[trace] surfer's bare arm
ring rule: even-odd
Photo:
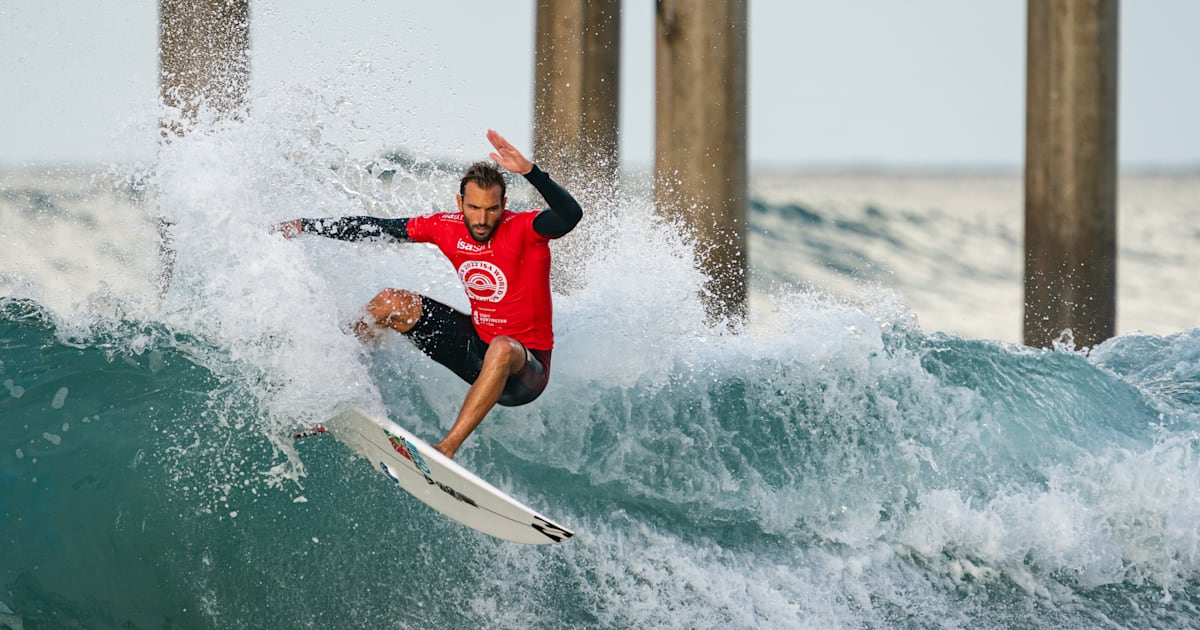
[[[275,229],[287,238],[293,238],[302,233],[308,233],[346,241],[379,240],[390,239],[400,241],[410,241],[407,230],[408,218],[385,219],[367,216],[315,219],[296,219],[279,224]]]
[[[487,138],[497,150],[488,155],[506,170],[523,175],[535,188],[549,206],[534,219],[533,226],[538,233],[547,238],[558,238],[570,232],[577,224],[582,217],[582,209],[573,196],[550,178],[547,174],[526,158],[502,136],[493,130],[488,130]]]

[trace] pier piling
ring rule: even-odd
[[[734,323],[744,320],[747,313],[747,75],[747,0],[661,0],[657,3],[656,72],[655,205],[666,218],[695,237],[698,261],[707,274],[706,303],[710,319]]]
[[[159,80],[160,98],[165,105],[179,109],[180,115],[160,120],[160,129],[163,139],[183,133],[187,120],[194,118],[201,107],[207,107],[223,116],[237,116],[245,109],[249,83],[249,0],[159,0]],[[175,261],[169,222],[160,215],[158,222],[159,243],[159,295],[164,296],[170,287]]]
[[[590,191],[599,185],[604,193],[613,193],[619,169],[619,136],[620,0],[538,0],[536,11],[536,35],[533,154],[540,165],[571,190]]]
[[[179,108],[185,117],[193,117],[202,104],[218,112],[235,115],[245,107],[249,81],[249,0],[159,0],[159,74],[160,96],[165,104]]]
[[[1116,282],[1118,4],[1117,0],[1028,0],[1025,197],[1024,342],[1033,347],[1048,347],[1066,329],[1071,329],[1077,346],[1092,347],[1115,334]]]

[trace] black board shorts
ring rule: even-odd
[[[476,332],[470,316],[440,302],[420,295],[422,313],[420,319],[405,335],[425,354],[438,363],[446,367],[468,383],[474,383],[481,371],[488,345]],[[519,406],[533,401],[543,392],[549,380],[551,351],[525,348],[527,361],[525,366],[517,373],[509,377],[498,401],[501,406]]]

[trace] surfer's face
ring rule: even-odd
[[[486,189],[479,187],[475,182],[467,182],[463,194],[456,196],[458,207],[464,216],[464,222],[472,238],[478,242],[487,242],[492,236],[500,222],[506,200],[502,195],[501,187],[495,186]]]

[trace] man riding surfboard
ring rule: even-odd
[[[385,328],[406,335],[421,351],[471,384],[453,427],[434,448],[451,458],[494,405],[515,406],[530,403],[544,391],[549,379],[553,340],[549,242],[570,232],[582,217],[582,208],[573,197],[495,131],[489,130],[486,136],[496,150],[488,155],[503,169],[523,175],[547,201],[548,209],[520,213],[506,209],[506,183],[500,170],[485,161],[472,164],[461,179],[456,202],[458,211],[395,219],[362,216],[331,219],[297,219],[280,224],[276,229],[287,238],[309,233],[348,241],[369,240],[434,243],[456,268],[472,308],[469,315],[426,296],[405,289],[384,288],[366,305],[366,315],[354,328],[359,337],[367,340]]]

